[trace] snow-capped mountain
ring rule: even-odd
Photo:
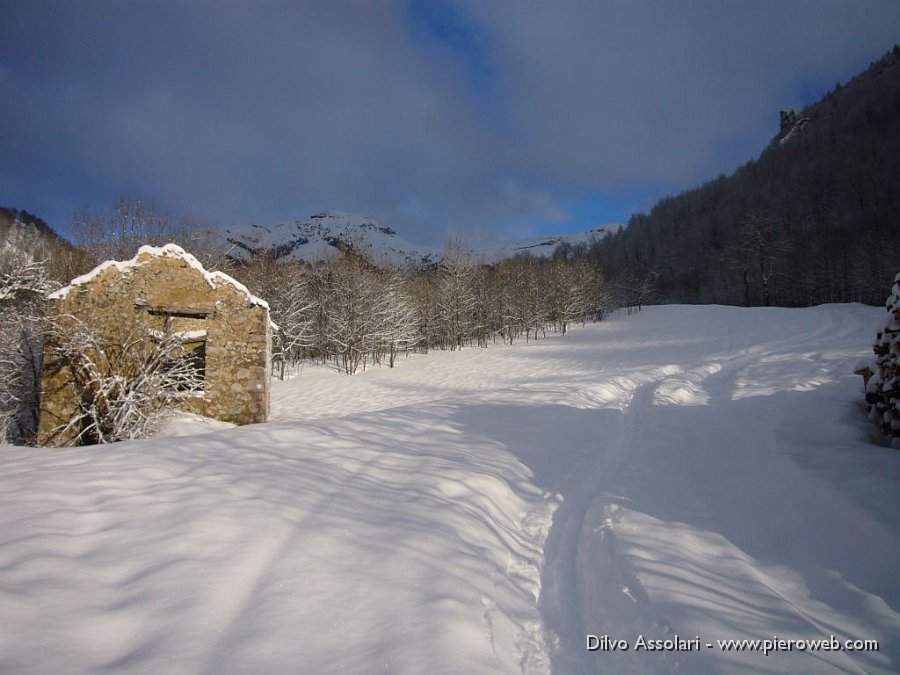
[[[373,219],[366,216],[334,211],[315,214],[306,220],[289,221],[269,226],[251,225],[233,226],[225,228],[223,236],[230,246],[229,255],[235,259],[246,260],[255,255],[267,252],[279,260],[313,260],[320,257],[333,248],[343,252],[352,251],[363,253],[378,262],[430,264],[439,258],[434,252],[415,245],[399,237],[393,229],[379,224]]]
[[[243,261],[262,253],[268,253],[278,260],[315,260],[333,249],[363,253],[374,261],[398,264],[430,264],[440,260],[442,252],[413,244],[399,236],[391,227],[381,225],[374,219],[366,216],[336,211],[317,213],[306,220],[289,221],[269,226],[253,225],[239,225],[225,228],[222,235],[227,243],[230,257]],[[525,253],[537,256],[550,256],[560,244],[565,243],[575,246],[599,239],[611,232],[618,225],[602,225],[585,232],[562,235],[551,235],[502,243],[498,245],[470,251],[474,258],[494,261]]]

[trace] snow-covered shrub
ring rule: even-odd
[[[884,328],[877,333],[873,348],[876,358],[876,365],[874,376],[869,379],[866,389],[866,399],[870,406],[870,418],[880,424],[884,430],[891,438],[892,447],[900,449],[900,274],[897,273],[891,294],[886,301],[887,316]]]
[[[162,333],[140,326],[134,326],[113,343],[92,327],[90,321],[69,315],[61,315],[48,322],[45,355],[49,367],[65,373],[61,386],[74,386],[79,402],[78,408],[50,434],[67,436],[72,432],[78,444],[106,443],[150,436],[163,418],[182,406],[186,398],[202,393],[205,378],[195,355],[188,349],[183,334],[168,332]]]

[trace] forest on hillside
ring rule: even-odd
[[[719,177],[699,187],[659,201],[648,214],[636,214],[620,232],[596,244],[590,252],[613,279],[640,279],[655,286],[655,302],[669,302],[796,306],[852,301],[881,305],[889,293],[891,281],[900,264],[900,45],[845,85],[838,85],[821,100],[794,116],[756,160],[748,162],[731,175]]]

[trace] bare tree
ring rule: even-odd
[[[474,308],[476,299],[475,286],[475,268],[458,242],[450,245],[445,253],[439,298],[440,315],[446,340],[445,344],[452,350],[461,348],[470,338],[474,323]]]
[[[273,362],[279,366],[279,377],[284,379],[287,366],[298,362],[316,342],[318,302],[315,297],[302,263],[294,262],[276,262],[273,255],[260,255],[235,270],[234,276],[269,304],[271,320],[277,327],[273,335]]]
[[[281,363],[280,376],[284,380],[286,363],[295,364],[301,359],[303,352],[313,345],[315,340],[318,304],[312,296],[305,276],[299,272],[287,278],[283,285],[268,296],[271,318],[278,328],[274,333],[273,348],[273,359]]]
[[[434,270],[419,270],[412,273],[407,283],[418,337],[416,344],[425,352],[439,342],[438,334],[440,321],[439,292],[439,285],[438,273]]]
[[[618,306],[627,308],[629,314],[634,310],[640,311],[644,305],[651,301],[655,293],[658,279],[658,275],[652,271],[637,271],[633,269],[626,269],[618,276],[615,293],[618,299]]]
[[[77,246],[91,256],[93,264],[106,260],[120,260],[130,258],[141,245],[161,246],[169,242],[176,243],[192,253],[208,269],[224,269],[227,265],[227,251],[221,244],[221,239],[211,227],[206,227],[186,217],[176,217],[147,198],[136,196],[125,196],[119,198],[115,206],[107,210],[96,211],[86,208],[76,212],[73,216],[71,227]]]
[[[46,264],[42,261],[36,261],[24,253],[10,249],[4,249],[0,254],[0,303],[14,301],[28,295],[42,295],[55,287],[56,282],[50,278],[46,270]]]
[[[615,297],[614,290],[608,281],[601,267],[586,257],[580,257],[573,262],[577,290],[575,294],[574,311],[572,319],[584,325],[587,321],[602,321],[615,305]],[[644,302],[649,301],[655,293],[657,278],[654,274],[650,274],[646,279],[639,297]]]
[[[732,266],[741,273],[744,289],[744,300],[746,305],[750,306],[758,290],[759,297],[763,305],[768,306],[772,304],[772,288],[776,277],[783,272],[782,266],[790,249],[789,240],[785,236],[779,220],[767,215],[755,213],[747,215],[738,231],[736,240],[730,248],[730,258]]]
[[[510,329],[509,342],[524,333],[527,342],[533,333],[535,340],[539,330],[544,330],[548,316],[548,297],[549,287],[546,283],[546,274],[544,269],[544,261],[530,256],[519,256],[505,262],[508,272],[505,284],[507,319]]]
[[[582,303],[583,296],[576,271],[573,266],[565,262],[565,257],[559,256],[554,259],[547,269],[546,287],[547,297],[547,317],[558,329],[561,333],[565,335],[569,323],[584,314]]]
[[[36,437],[40,402],[39,393],[42,347],[42,324],[44,309],[44,293],[59,285],[48,276],[45,262],[33,260],[28,254],[5,247],[0,253],[0,435],[15,443],[32,444]]]
[[[331,260],[323,277],[325,284],[326,321],[325,326],[327,352],[332,355],[341,369],[348,374],[353,374],[364,364],[371,351],[377,324],[373,308],[377,303],[377,289],[368,263],[355,256],[343,256]]]
[[[408,281],[399,270],[388,270],[382,274],[381,282],[382,310],[377,313],[376,320],[382,325],[378,332],[380,343],[377,347],[377,353],[388,355],[389,367],[393,367],[397,355],[401,352],[405,353],[417,346],[421,339],[418,329],[418,319]]]

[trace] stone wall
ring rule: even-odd
[[[49,297],[49,315],[61,325],[84,321],[115,345],[125,335],[158,331],[190,334],[184,342],[206,342],[205,386],[202,396],[185,397],[184,409],[213,418],[241,424],[265,421],[268,417],[270,400],[271,348],[271,326],[267,305],[249,294],[246,288],[226,275],[206,272],[194,258],[175,245],[159,248],[143,247],[135,258],[125,263],[108,262]],[[43,445],[69,445],[77,432],[59,435],[58,430],[77,410],[78,402],[67,363],[53,362],[49,343],[45,350],[39,442]]]

